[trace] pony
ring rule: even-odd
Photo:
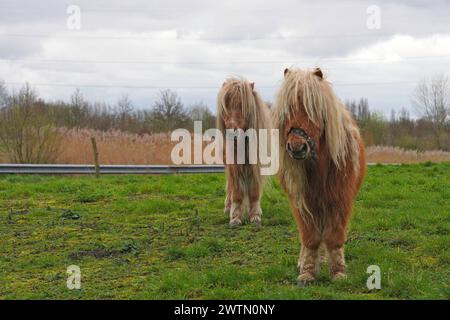
[[[217,127],[225,137],[227,130],[240,130],[245,131],[249,129],[255,129],[259,142],[259,129],[271,129],[271,119],[269,109],[255,89],[254,84],[249,82],[243,78],[228,78],[223,84],[217,96]],[[262,211],[260,201],[265,178],[260,173],[260,164],[259,159],[254,163],[250,163],[248,156],[248,142],[244,148],[246,149],[245,162],[242,164],[237,164],[237,160],[234,164],[225,164],[226,180],[226,195],[224,209],[224,213],[229,213],[230,217],[230,226],[240,226],[243,222],[243,215],[248,211],[248,217],[250,222],[260,226]],[[236,158],[236,147],[234,156]]]
[[[333,281],[346,276],[346,267],[344,255],[344,244],[346,240],[347,225],[351,215],[353,202],[364,178],[366,169],[364,145],[356,123],[351,114],[335,95],[329,82],[325,80],[323,73],[319,67],[313,70],[285,69],[283,81],[277,95],[275,109],[273,113],[274,126],[278,128],[280,134],[279,145],[280,168],[278,175],[281,184],[288,196],[292,212],[296,222],[301,243],[301,248],[298,263],[299,274],[298,281],[300,286],[314,281],[320,266],[320,262],[328,261]]]

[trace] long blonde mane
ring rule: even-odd
[[[271,118],[269,109],[260,96],[252,87],[250,82],[243,78],[228,78],[223,85],[218,94],[217,101],[217,127],[223,134],[225,131],[225,126],[223,116],[228,113],[230,108],[233,106],[241,106],[242,114],[245,120],[247,128],[255,129],[259,140],[259,129],[266,129],[270,130],[272,126]],[[258,157],[257,164],[251,165],[252,175],[259,185],[262,187],[264,180],[260,173],[260,169],[261,165]],[[245,179],[241,179],[243,183],[249,183],[249,181],[245,181]],[[269,147],[270,145],[270,134],[268,134],[269,140]]]
[[[303,108],[311,121],[320,128],[321,134],[325,134],[326,145],[331,158],[338,171],[348,165],[352,166],[357,175],[359,171],[359,144],[360,136],[359,131],[350,113],[334,93],[329,82],[319,77],[311,70],[306,71],[298,69],[289,69],[279,90],[273,114],[274,124],[280,131],[280,164],[282,177],[292,196],[296,197],[299,209],[310,217],[313,223],[317,223],[306,205],[304,196],[307,184],[304,162],[291,159],[284,150],[286,142],[285,131],[285,124],[293,117],[296,112]]]
[[[248,128],[252,128],[256,130],[261,129],[270,129],[271,127],[270,112],[267,106],[257,92],[253,90],[250,82],[243,78],[228,78],[219,92],[217,100],[217,125],[218,129],[224,132],[225,128],[224,126],[223,115],[228,113],[228,109],[232,106],[241,104],[242,112]]]

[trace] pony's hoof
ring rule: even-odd
[[[338,281],[344,279],[348,278],[347,277],[346,273],[342,272],[338,272],[334,274],[333,273],[332,280],[334,281]]]
[[[237,227],[242,225],[242,221],[238,218],[236,218],[232,219],[229,223],[229,226],[232,227]]]
[[[261,217],[259,216],[255,216],[250,219],[250,223],[254,224],[257,227],[261,227],[262,222],[261,221]]]
[[[309,273],[301,273],[297,279],[297,285],[301,287],[303,287],[311,284],[315,282],[315,277]]]

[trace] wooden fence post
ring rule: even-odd
[[[95,137],[91,137],[91,139],[93,150],[94,155],[95,169],[96,177],[99,178],[100,174],[99,154],[98,151]]]

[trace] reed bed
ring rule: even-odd
[[[418,163],[430,161],[433,162],[450,162],[450,152],[443,151],[439,150],[423,151],[411,150],[405,150],[401,148],[397,147],[387,146],[371,146],[366,148],[366,154],[367,162],[372,163]]]
[[[166,164],[170,163],[170,155],[173,144],[170,140],[170,135],[161,133],[152,135],[144,134],[132,134],[119,131],[107,131],[105,132],[87,129],[81,130],[70,130],[66,132],[62,149],[57,161],[57,163],[64,164],[85,164],[94,162],[91,140],[91,136],[96,139],[99,156],[99,160],[101,164]]]
[[[118,131],[98,131],[89,129],[71,130],[65,130],[61,129],[63,135],[60,151],[56,163],[61,164],[92,164],[94,160],[91,142],[91,136],[96,139],[99,155],[100,164],[134,164],[138,165],[151,164],[172,164],[171,157],[171,151],[176,142],[170,141],[170,134],[166,133],[152,134],[135,134]],[[367,162],[372,163],[417,163],[429,161],[434,162],[450,161],[450,152],[437,150],[429,151],[405,150],[399,147],[383,146],[370,146],[366,148],[366,154]],[[9,160],[6,154],[0,152],[0,163],[8,163]]]

